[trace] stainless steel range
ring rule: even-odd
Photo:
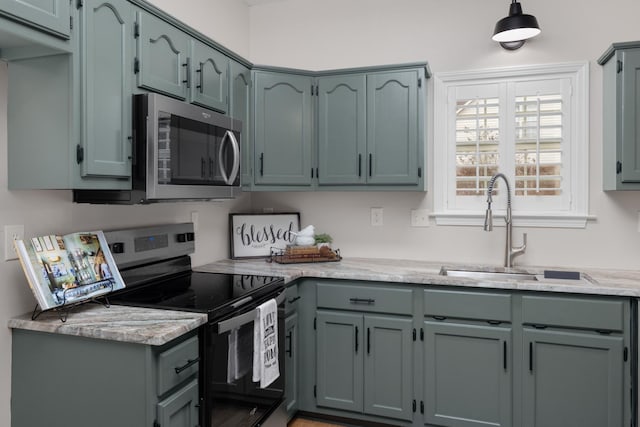
[[[284,283],[282,278],[197,272],[192,271],[189,253],[194,253],[196,236],[191,222],[104,232],[127,288],[110,296],[111,302],[115,304],[207,313],[209,321],[199,329],[199,365],[200,427],[232,426],[237,427],[286,427],[286,414],[284,408],[284,352],[279,352],[280,377],[263,390],[252,379],[251,368],[237,380],[229,381],[228,372],[229,336],[232,331],[245,339],[238,339],[239,352],[245,355],[253,354],[252,333],[256,307],[273,297],[278,304],[278,348],[284,348]]]

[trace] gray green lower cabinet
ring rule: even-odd
[[[412,319],[389,316],[347,313],[319,310],[317,314],[317,405],[391,418],[408,420],[412,420],[412,340],[411,335]]]
[[[300,411],[352,419],[357,422],[374,422],[403,427],[623,427],[636,425],[637,367],[637,301],[631,298],[498,290],[325,279],[305,279],[297,286],[302,299],[298,311],[299,341],[298,403]]]
[[[624,423],[625,403],[630,399],[624,388],[624,338],[620,336],[612,336],[602,335],[597,332],[550,331],[525,328],[523,334],[526,357],[526,369],[523,375],[523,427],[612,427],[630,425]]]
[[[117,426],[138,427],[159,425],[163,427],[193,427],[198,425],[198,363],[176,373],[176,368],[181,368],[198,356],[198,336],[189,334],[162,346],[155,346],[73,336],[12,329],[11,410],[12,427],[32,427],[36,426],[59,427],[110,427]]]
[[[285,349],[280,351],[285,351],[285,404],[289,420],[298,411],[298,320],[298,316],[295,312],[286,316],[285,323]]]
[[[424,397],[425,423],[456,427],[495,426],[507,427],[512,425],[512,378],[513,374],[511,328],[465,324],[448,323],[436,321],[424,321]]]

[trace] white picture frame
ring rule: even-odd
[[[270,257],[272,249],[283,249],[295,241],[295,234],[300,228],[300,213],[292,213],[254,214],[248,213],[234,213],[229,215],[230,258],[235,259]]]

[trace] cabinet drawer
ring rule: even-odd
[[[505,322],[511,322],[511,295],[507,294],[480,292],[433,290],[424,290],[424,312],[425,316],[438,316],[467,319],[490,320]]]
[[[610,331],[622,331],[624,327],[624,302],[617,300],[604,300],[584,298],[571,298],[536,296],[523,296],[522,301],[522,320],[524,324],[530,324],[577,328],[605,330]]]
[[[159,354],[157,361],[157,379],[157,395],[161,395],[198,372],[198,342],[197,335]]]
[[[320,307],[349,310],[352,311],[361,311],[410,315],[412,312],[413,298],[411,289],[398,288],[387,286],[366,286],[343,284],[337,283],[320,283],[317,287],[317,306]]]
[[[285,315],[296,311],[297,309],[298,301],[300,297],[298,294],[298,285],[293,285],[286,288],[285,293]]]

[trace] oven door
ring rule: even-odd
[[[233,426],[248,427],[271,425],[285,427],[287,418],[282,416],[281,410],[284,397],[284,345],[284,304],[285,296],[284,289],[280,288],[279,293],[275,295],[278,305],[278,355],[280,376],[266,388],[260,389],[259,384],[252,381],[253,367],[253,322],[256,307],[274,295],[265,297],[261,300],[244,305],[228,317],[206,326],[201,333],[202,353],[204,357],[200,373],[201,378],[202,418],[201,425],[205,427]],[[237,357],[230,357],[230,337],[235,329],[238,334],[231,339],[236,341]],[[276,421],[282,419],[282,425]]]

